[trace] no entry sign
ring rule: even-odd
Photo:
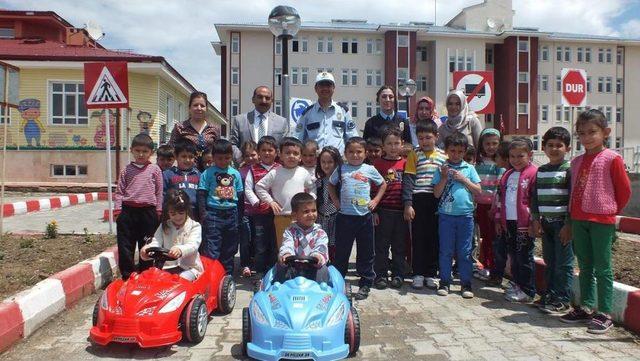
[[[494,81],[493,72],[489,71],[457,71],[453,73],[453,83],[455,88],[463,91],[467,97],[467,101],[469,105],[469,109],[480,114],[489,114],[494,113],[495,104],[494,99]]]
[[[586,81],[587,77],[586,71],[583,69],[577,69],[563,68],[561,72],[562,97],[561,101],[563,106],[571,106],[580,107],[586,105],[587,91]]]
[[[125,108],[129,106],[128,95],[128,71],[126,62],[103,62],[101,63],[85,63],[84,68],[85,100],[87,109],[96,108]]]

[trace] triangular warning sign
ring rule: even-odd
[[[87,100],[87,105],[101,105],[126,104],[128,101],[106,66],[104,66]]]

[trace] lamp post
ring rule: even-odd
[[[406,81],[400,83],[398,91],[401,96],[405,97],[405,98],[407,106],[406,112],[407,110],[407,118],[409,118],[409,112],[410,106],[409,102],[411,97],[416,93],[417,88],[416,83],[415,81],[411,79],[407,79]]]
[[[275,37],[281,40],[282,44],[282,93],[283,115],[289,121],[289,85],[288,62],[288,41],[296,35],[299,30],[301,23],[300,17],[296,9],[292,7],[280,5],[274,8],[271,12],[268,18],[269,29]]]

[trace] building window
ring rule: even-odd
[[[403,97],[399,98],[397,98],[397,107],[399,111],[407,111],[407,102],[405,98]],[[377,113],[381,112],[380,111],[379,106],[377,109]]]
[[[459,55],[457,59],[457,70],[461,71],[465,69],[464,67],[465,57],[463,55]]]
[[[528,40],[518,40],[518,51],[521,52],[528,52],[529,50],[529,44]]]
[[[549,79],[548,75],[541,75],[540,78],[540,84],[539,82],[540,89],[538,90],[546,92],[549,91]]]
[[[556,123],[560,123],[562,120],[562,106],[560,105],[556,105],[555,118]]]
[[[518,103],[518,114],[528,114],[528,103]]]
[[[564,113],[564,120],[565,122],[569,122],[571,118],[571,108],[569,107],[563,107]]]
[[[281,55],[282,53],[282,43],[281,39],[277,38],[276,37],[275,44],[275,54],[277,55]]]
[[[545,123],[548,122],[549,105],[541,105],[540,108],[540,121]]]
[[[366,50],[367,54],[373,54],[374,50],[374,39],[369,38],[367,39]]]
[[[604,92],[604,77],[598,77],[598,92],[600,93]]]
[[[358,84],[358,70],[356,69],[351,69],[351,85],[353,86],[357,86]]]
[[[51,103],[50,114],[51,124],[66,125],[88,125],[87,111],[84,98],[84,84],[73,82],[50,82]]]
[[[11,108],[6,106],[0,105],[0,124],[11,124]]]
[[[357,54],[358,52],[358,40],[355,38],[353,38],[351,42],[351,53],[353,54]]]
[[[608,107],[605,107],[605,117],[607,118],[607,122],[610,124],[613,119],[612,116],[612,109],[614,109],[610,106],[606,106]]]
[[[299,68],[297,67],[292,67],[291,70],[291,84],[294,85],[298,85],[299,77]]]
[[[587,82],[586,80],[587,90],[588,92],[592,92],[592,81],[591,76],[587,76]]]
[[[487,65],[493,64],[493,58],[494,52],[493,54],[493,49],[486,49],[485,54],[485,61]]]
[[[556,61],[560,62],[562,61],[563,49],[562,47],[557,47],[556,50]]]
[[[426,62],[427,60],[427,47],[423,46],[416,48],[416,57],[419,61]]]
[[[562,76],[558,75],[556,77],[556,92],[561,92],[561,77]]]
[[[541,47],[540,56],[540,60],[543,61],[548,61],[549,59],[549,47],[545,45]]]
[[[342,53],[344,54],[348,54],[349,52],[349,39],[345,38],[343,38],[342,41]]]
[[[398,85],[402,83],[409,78],[408,73],[408,69],[406,68],[398,68],[397,70],[397,74],[398,80],[397,78],[398,84]]]
[[[373,70],[366,70],[366,85],[369,86],[373,86]]]
[[[624,92],[623,78],[617,78],[616,81],[616,93],[620,94]]]
[[[295,53],[299,52],[300,46],[299,41],[297,37],[294,37],[291,42],[291,46],[292,50],[290,50],[294,53]]]
[[[329,53],[333,53],[333,38],[331,37],[327,37],[326,52]]]
[[[231,107],[230,105],[231,116],[236,116],[238,113],[239,115],[239,101],[237,100],[231,100]]]
[[[376,39],[375,42],[375,54],[382,54],[382,39]]]
[[[564,61],[566,62],[570,62],[571,60],[571,48],[569,47],[565,47],[564,56]]]
[[[612,49],[608,48],[610,49],[606,49],[606,62],[607,64],[611,64],[612,62]]]
[[[349,81],[349,70],[347,69],[342,69],[342,84],[343,86],[347,86]]]
[[[604,50],[603,48],[599,48],[598,51],[598,62],[600,63],[604,63]]]
[[[351,115],[353,118],[357,118],[358,114],[358,102],[356,101],[352,101],[351,104],[351,108],[350,106],[351,111]]]
[[[0,39],[14,39],[15,37],[15,32],[13,28],[0,28]]]
[[[449,58],[449,72],[454,72],[456,69],[456,59],[454,55],[450,55]]]
[[[624,147],[623,142],[623,141],[622,137],[616,137],[616,148],[620,148]]]
[[[623,108],[621,107],[617,107],[616,110],[616,122],[618,123],[622,123],[623,121]]]
[[[317,40],[317,52],[320,53],[324,53],[325,51],[325,46],[324,37],[318,37]]]
[[[624,59],[623,48],[617,48],[616,61],[617,65],[623,65]]]
[[[611,93],[612,91],[612,77],[606,77],[606,81],[605,85],[606,93]]]
[[[231,70],[231,85],[239,85],[239,68],[237,67],[232,67]]]
[[[417,83],[417,91],[421,91],[426,92],[427,90],[427,77],[425,76],[420,76]]]
[[[308,78],[309,68],[305,67],[304,67],[302,68],[301,69],[301,84],[303,85],[307,85],[308,83]]]
[[[583,49],[582,47],[578,47],[577,50],[577,62],[583,62]]]
[[[295,53],[301,52],[306,53],[308,50],[308,38],[306,37],[296,37],[294,38],[293,38],[291,43],[292,45],[292,52]]]
[[[473,56],[470,56],[466,57],[466,70],[469,71],[473,70]]]
[[[274,71],[274,82],[276,86],[281,86],[282,84],[282,77],[281,68],[275,68]]]
[[[51,177],[82,177],[87,176],[87,169],[88,169],[87,165],[63,165],[51,164]]]
[[[234,53],[239,53],[240,51],[240,34],[236,33],[232,33],[231,38],[231,52]]]
[[[591,63],[591,48],[585,48],[585,62],[587,63]]]
[[[538,135],[532,137],[533,150],[539,150],[540,140],[540,136]]]
[[[274,102],[274,112],[279,115],[282,115],[282,102],[279,100],[278,100]]]
[[[518,75],[518,82],[521,83],[527,83],[529,82],[528,75],[529,77],[529,73],[527,72],[519,72]]]
[[[373,103],[371,102],[366,102],[366,114],[367,118],[369,118],[373,116]]]
[[[174,101],[172,96],[168,94],[167,94],[165,100],[166,98],[166,109],[165,107],[166,123],[170,129],[173,129],[174,125],[174,121],[175,121],[172,116],[174,113]]]
[[[302,50],[301,50],[303,53],[307,53],[308,51],[308,38],[306,37],[302,37],[301,40],[301,46]]]
[[[376,70],[375,74],[376,80],[376,86],[382,86],[382,71],[380,70]]]
[[[398,47],[408,47],[409,45],[409,36],[407,35],[398,35]]]

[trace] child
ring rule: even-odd
[[[402,181],[406,160],[400,156],[403,149],[402,131],[397,126],[390,126],[383,131],[382,136],[384,156],[374,161],[374,167],[383,177],[387,186],[386,190],[377,207],[374,215],[375,233],[375,272],[377,276],[375,283],[377,289],[386,289],[388,280],[387,276],[389,269],[388,254],[391,247],[392,262],[391,269],[392,276],[391,287],[400,288],[404,282],[405,254],[405,244],[407,232],[407,224],[403,217],[402,188]]]
[[[354,296],[358,301],[367,298],[375,278],[374,265],[374,225],[371,211],[376,208],[384,193],[387,186],[379,172],[372,165],[364,164],[366,141],[360,137],[352,137],[346,142],[345,151],[345,157],[348,163],[337,168],[331,175],[329,190],[332,201],[339,212],[336,218],[336,253],[335,266],[344,277],[347,273],[349,260],[354,240],[357,242],[356,268],[360,278],[358,291]],[[372,200],[370,192],[372,182],[380,187]],[[336,189],[340,183],[340,194],[339,199]]]
[[[463,158],[464,161],[471,165],[475,166],[476,164],[476,151],[475,147],[472,146],[474,145],[469,145],[467,150]]]
[[[494,221],[490,214],[490,210],[496,196],[496,191],[501,177],[505,169],[497,166],[495,161],[501,136],[500,132],[493,128],[486,128],[480,133],[479,145],[476,157],[477,161],[475,168],[480,178],[481,184],[482,192],[475,197],[477,205],[475,214],[480,232],[479,236],[482,240],[479,252],[479,261],[481,265],[481,269],[474,273],[475,277],[485,281],[489,279],[490,275],[490,271],[494,266],[494,261],[492,243],[496,236],[495,231]]]
[[[408,155],[403,177],[402,191],[404,208],[404,219],[412,224],[412,257],[413,279],[412,288],[421,289],[425,285],[432,289],[437,289],[438,261],[438,250],[439,246],[438,233],[438,217],[437,213],[438,201],[433,192],[433,185],[432,180],[436,170],[446,162],[447,156],[435,146],[438,138],[437,127],[429,121],[417,121],[416,126],[416,134],[419,146]]]
[[[536,176],[537,168],[531,161],[533,153],[531,140],[523,137],[515,137],[509,147],[509,158],[512,168],[505,172],[501,179],[500,186],[501,219],[498,225],[500,233],[505,232],[506,241],[512,257],[511,275],[515,285],[505,292],[505,298],[510,302],[531,303],[536,292],[535,285],[535,267],[533,255],[534,245],[534,238],[529,235],[529,229],[531,217],[529,204],[536,182]]]
[[[253,248],[252,243],[250,217],[247,213],[249,204],[247,202],[247,198],[248,194],[246,184],[245,187],[245,199],[241,206],[241,216],[239,237],[240,239],[240,263],[243,277],[249,277],[253,274],[251,270],[252,252]],[[243,185],[245,184],[246,178],[252,166],[258,161],[257,146],[255,142],[251,140],[246,140],[241,146],[240,150],[242,153],[242,162],[239,171],[241,175]]]
[[[208,147],[202,155],[202,161],[201,161],[204,168],[205,170],[213,165],[213,161],[212,148],[210,147]]]
[[[315,177],[318,153],[318,143],[314,140],[307,140],[304,144],[301,157],[302,161],[302,166],[313,176],[315,182]]]
[[[474,296],[471,285],[472,271],[471,249],[474,226],[473,214],[474,210],[473,196],[481,192],[480,180],[474,167],[464,161],[463,158],[468,146],[468,138],[460,132],[455,132],[446,138],[444,142],[446,153],[448,157],[447,162],[438,169],[433,176],[434,192],[435,197],[440,198],[438,209],[439,215],[439,254],[440,282],[437,294],[443,296],[448,295],[452,280],[451,273],[452,259],[455,253],[460,276],[462,298],[470,298]]]
[[[201,175],[197,168],[195,163],[196,157],[196,148],[191,142],[183,141],[175,144],[175,157],[177,160],[177,166],[173,166],[163,172],[163,193],[165,196],[170,189],[183,189],[189,198],[190,204],[192,206],[191,215],[196,215],[194,219],[198,221],[196,204],[197,202],[197,192],[200,176]]]
[[[213,165],[204,171],[201,177],[198,189],[198,207],[200,214],[200,218],[204,223],[204,230],[205,241],[202,248],[202,254],[213,259],[219,259],[228,275],[233,275],[234,257],[238,249],[238,203],[243,200],[243,187],[240,173],[231,166],[233,151],[231,143],[224,139],[219,139],[214,142],[212,149]]]
[[[338,211],[334,204],[331,200],[329,192],[329,178],[336,168],[342,165],[342,158],[338,149],[332,146],[325,146],[320,153],[319,160],[316,170],[317,206],[318,214],[318,222],[328,235],[329,243],[329,259],[332,263],[335,259],[335,222]]]
[[[273,169],[276,169],[281,166],[275,160],[277,153],[276,139],[271,136],[264,136],[259,140],[257,148],[259,155],[259,161],[250,166],[245,182],[245,205],[246,213],[250,222],[250,235],[253,240],[254,260],[254,266],[259,280],[265,272],[272,267],[276,259],[276,235],[274,225],[274,214],[269,204],[260,200],[256,194],[256,189],[255,185],[259,182]]]
[[[202,235],[201,225],[190,217],[192,207],[188,195],[182,189],[170,189],[166,196],[163,208],[161,224],[156,231],[151,242],[140,249],[140,258],[146,261],[151,260],[147,253],[148,247],[162,247],[170,250],[169,255],[176,260],[165,262],[163,269],[171,273],[178,274],[182,278],[193,281],[205,271],[198,252]]]
[[[501,206],[499,194],[500,194],[500,181],[505,174],[503,172],[496,187],[496,194],[493,198],[493,202],[489,211],[489,215],[493,221],[495,236],[492,242],[494,266],[490,270],[487,284],[491,286],[501,286],[503,281],[506,266],[511,260],[511,250],[507,243],[506,237],[500,225],[501,219],[501,214],[500,212]],[[497,148],[495,158],[496,167],[506,170],[511,169],[509,162],[509,149],[510,141],[501,141]]]
[[[565,313],[569,311],[572,293],[573,273],[573,254],[571,242],[568,237],[570,230],[568,209],[570,192],[570,162],[564,159],[570,149],[571,139],[569,131],[562,127],[552,127],[544,135],[542,141],[543,149],[550,162],[539,167],[536,177],[536,186],[533,191],[531,202],[531,210],[533,222],[533,237],[542,235],[542,248],[544,261],[546,266],[544,277],[547,291],[541,297],[538,307],[545,313]]]
[[[570,323],[589,322],[588,332],[598,334],[607,332],[612,326],[611,316],[613,299],[613,277],[611,257],[612,246],[615,236],[616,215],[620,214],[629,200],[631,193],[630,181],[625,171],[625,166],[621,156],[605,147],[605,142],[611,132],[603,113],[595,109],[591,109],[579,114],[576,124],[576,132],[581,143],[585,148],[585,154],[576,157],[571,163],[571,188],[570,211],[573,248],[578,260],[581,306],[577,306],[569,313],[561,317],[562,321]]]
[[[175,161],[175,154],[174,149],[171,145],[167,144],[163,144],[158,147],[156,154],[156,161],[161,170],[164,171],[172,167]]]
[[[291,200],[291,212],[294,222],[284,231],[283,240],[279,253],[279,262],[276,267],[276,271],[274,280],[281,283],[298,276],[290,272],[294,269],[284,266],[285,261],[289,256],[314,257],[317,261],[316,266],[301,269],[304,277],[315,281],[319,283],[324,282],[329,283],[329,273],[326,264],[328,260],[328,239],[327,235],[320,225],[315,223],[317,216],[316,199],[310,194],[302,192],[293,196]]]
[[[366,157],[365,164],[369,164],[372,165],[374,161],[382,156],[382,142],[380,138],[375,137],[371,137],[366,140]]]
[[[158,219],[162,211],[163,191],[163,181],[161,169],[156,165],[152,164],[149,160],[153,152],[153,140],[149,135],[140,133],[132,139],[131,150],[134,160],[121,171],[116,191],[115,198],[114,212],[117,216],[117,238],[120,272],[123,280],[127,280],[135,268],[134,256],[136,244],[139,249],[143,247],[145,238],[153,235],[158,225]],[[151,266],[150,262],[140,260],[137,270],[142,271]]]
[[[277,247],[281,246],[283,232],[292,223],[290,201],[295,194],[302,192],[307,192],[315,195],[315,186],[313,177],[307,170],[300,166],[303,144],[297,139],[292,137],[285,137],[280,144],[280,159],[282,166],[271,170],[259,181],[255,184],[255,192],[261,202],[268,204],[271,208],[274,214],[274,223]]]

